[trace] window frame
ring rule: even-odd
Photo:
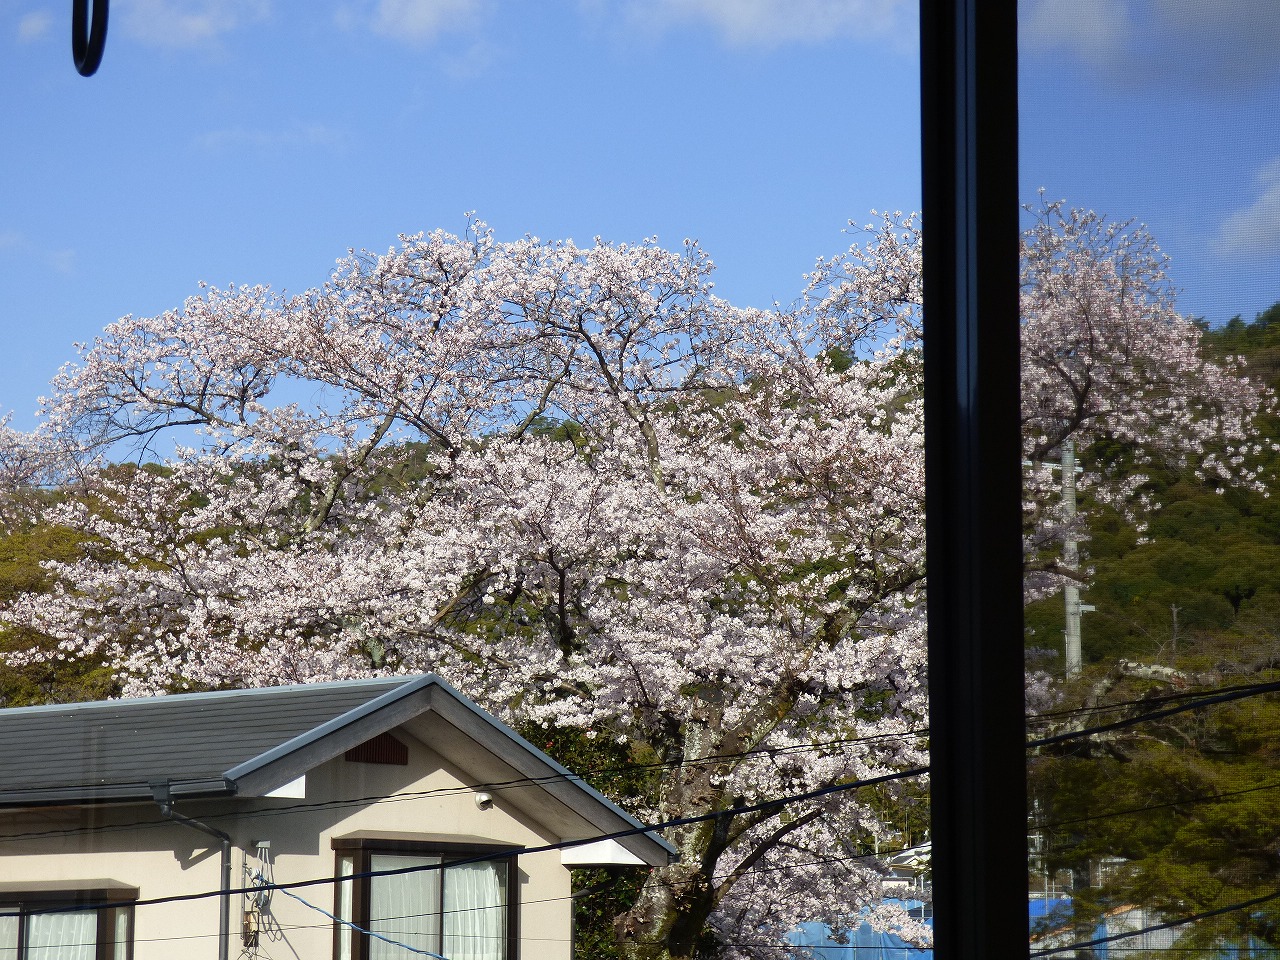
[[[1019,959],[1030,954],[1024,923],[1009,922],[1027,911],[1025,741],[1023,673],[1020,436],[1019,416],[1017,0],[920,0],[921,130],[923,237],[926,493],[926,537],[929,562],[928,649],[930,704],[931,825],[935,960]]]
[[[84,910],[93,910],[95,914],[95,960],[115,960],[116,937],[122,921],[124,925],[125,960],[134,960],[135,902],[138,898],[137,889],[103,888],[80,888],[76,889],[0,893],[0,915],[18,916],[17,960],[26,960],[27,919],[31,916],[53,911],[78,912]]]
[[[505,960],[519,960],[519,881],[518,856],[523,848],[517,845],[452,841],[362,838],[332,839],[331,845],[334,852],[334,916],[340,916],[344,884],[351,883],[351,922],[365,930],[369,927],[371,892],[370,877],[359,875],[371,872],[371,858],[376,855],[437,856],[441,858],[440,915],[443,919],[444,871],[452,862],[497,861],[507,864]],[[351,960],[367,960],[369,936],[353,930]],[[345,924],[334,920],[332,957],[339,958],[340,941]],[[341,871],[342,859],[352,857],[354,877],[344,880]]]

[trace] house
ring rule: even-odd
[[[571,957],[571,867],[601,864],[661,865],[674,856],[674,849],[655,835],[636,832],[637,821],[437,677],[428,675],[0,710],[0,957],[4,960],[149,960],[155,958],[287,957],[356,960],[441,955],[453,960],[552,960]]]

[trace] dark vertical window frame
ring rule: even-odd
[[[97,943],[96,954],[97,960],[115,960],[117,943],[122,934],[125,945],[125,960],[132,960],[134,951],[133,934],[134,910],[132,904],[124,904],[119,907],[101,908],[97,910]]]
[[[1023,662],[1018,312],[1019,199],[1017,195],[1017,0],[921,0],[924,335],[932,852],[936,960],[1012,960],[1028,956]]]

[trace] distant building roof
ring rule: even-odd
[[[504,784],[504,795],[568,838],[584,838],[636,828],[642,824],[433,674],[0,710],[0,807],[150,801],[160,788],[175,798],[259,797],[378,735],[402,726],[439,754],[487,783]],[[644,834],[618,841],[649,864],[666,863],[675,850],[656,836]]]

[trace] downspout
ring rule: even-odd
[[[222,894],[219,898],[219,947],[218,960],[229,960],[230,919],[230,895],[232,871],[232,838],[225,832],[174,810],[169,782],[151,783],[152,793],[161,813],[165,818],[200,831],[218,839],[221,844],[221,888]]]

